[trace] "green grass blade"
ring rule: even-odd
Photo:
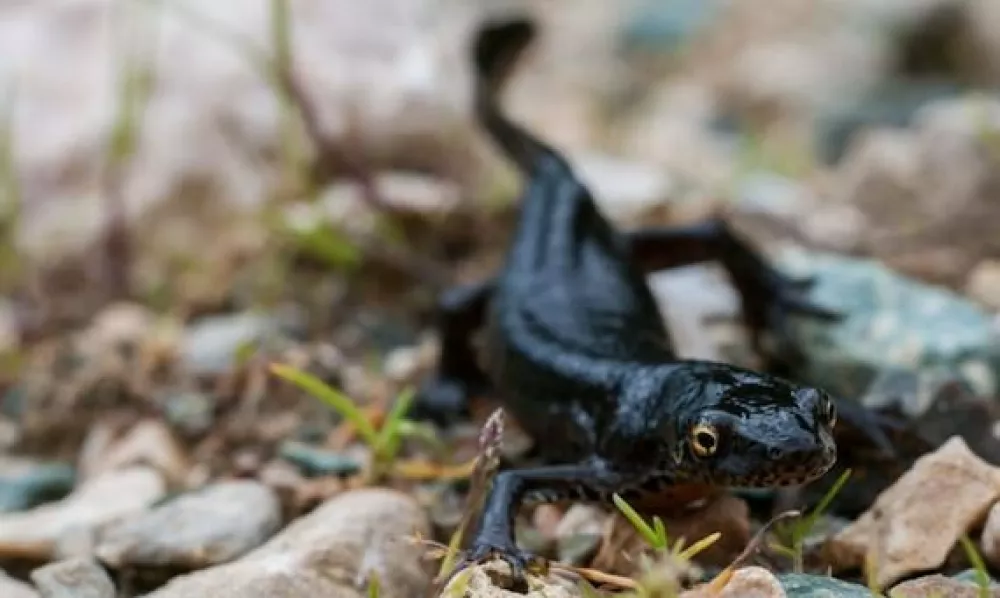
[[[613,495],[613,501],[615,505],[651,546],[657,549],[665,548],[665,545],[661,543],[656,531],[648,525],[638,513],[623,499],[617,493]]]
[[[377,446],[379,437],[369,421],[351,399],[326,384],[314,376],[287,365],[281,364],[271,364],[270,369],[272,373],[294,384],[304,391],[325,402],[353,424],[356,428],[359,434],[369,446]]]
[[[385,452],[385,457],[392,458],[397,451],[402,439],[401,426],[415,396],[415,391],[408,387],[401,392],[391,410],[387,416],[379,434],[378,444],[379,450]]]

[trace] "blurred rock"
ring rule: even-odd
[[[214,397],[210,394],[194,391],[170,393],[162,400],[164,415],[173,428],[178,430],[183,436],[196,437],[206,433],[210,430],[215,419],[215,410],[216,406]]]
[[[1000,260],[986,260],[976,265],[970,273],[964,291],[973,299],[990,309],[1000,311]]]
[[[159,567],[184,570],[199,569],[231,561],[263,543],[279,529],[281,522],[280,504],[276,494],[265,486],[253,480],[219,482],[177,497],[133,518],[109,526],[100,532],[96,552],[102,561],[117,569],[126,568]]]
[[[23,242],[33,250],[57,243],[67,247],[95,232],[102,222],[101,199],[96,193],[107,140],[118,115],[119,99],[113,92],[122,67],[116,61],[123,51],[133,54],[141,67],[150,62],[157,83],[145,108],[135,152],[122,185],[132,215],[169,200],[194,196],[202,204],[224,203],[230,211],[261,204],[282,186],[284,160],[276,159],[286,135],[284,113],[273,89],[254,67],[253,58],[229,41],[232,33],[253,47],[270,47],[270,7],[247,8],[237,3],[215,3],[177,11],[128,11],[119,17],[131,19],[138,41],[123,49],[106,25],[118,6],[105,0],[90,0],[72,5],[12,5],[2,8],[0,77],[19,90],[13,111],[15,161],[20,167],[22,188],[32,207],[24,216]],[[471,25],[466,6],[442,12],[436,3],[383,0],[360,9],[354,2],[290,3],[290,26],[294,31],[295,72],[318,114],[319,125],[330,138],[376,165],[472,174],[477,166],[476,139],[465,124],[470,84],[467,69],[465,39]],[[422,24],[433,18],[434,26],[427,30]],[[36,206],[35,197],[49,200]]]
[[[996,567],[1000,562],[1000,504],[994,504],[990,510],[982,532],[981,543],[981,549],[984,557],[990,564]]]
[[[3,570],[0,570],[0,596],[7,598],[40,598],[39,595],[32,586],[8,576]]]
[[[367,596],[367,581],[373,574],[378,576],[382,598],[406,598],[426,594],[430,581],[421,561],[420,549],[409,542],[406,537],[416,533],[426,536],[429,532],[425,513],[409,496],[385,489],[362,489],[339,495],[292,523],[265,544],[232,562],[175,578],[161,588],[149,594],[147,598],[191,598],[205,596],[224,598],[253,598],[257,597],[310,598],[317,596],[358,597]]]
[[[75,558],[49,564],[32,571],[31,578],[38,588],[41,598],[115,598],[117,594],[114,584],[104,569],[94,560],[87,558]]]
[[[856,134],[872,128],[886,129],[895,128],[904,129],[911,125],[915,116],[921,108],[933,102],[953,98],[962,91],[958,86],[949,82],[899,79],[892,79],[878,83],[862,97],[849,104],[824,113],[818,125],[817,141],[820,157],[828,164],[837,164],[850,147]]]
[[[717,0],[688,0],[665,2],[661,0],[644,0],[632,8],[620,35],[620,45],[625,52],[670,52],[681,50],[687,41],[696,34],[717,15],[721,3]]]
[[[761,567],[753,566],[737,569],[720,592],[702,587],[681,593],[681,598],[785,598],[786,594],[780,581],[769,571]]]
[[[639,222],[652,211],[668,204],[674,194],[675,182],[667,170],[655,164],[628,160],[610,155],[577,151],[567,156],[580,177],[589,188],[600,209],[618,224]]]
[[[117,469],[121,469],[135,465],[146,465],[157,469],[169,484],[179,486],[184,483],[191,465],[188,456],[170,429],[162,421],[150,419],[137,423],[122,438],[111,444],[103,454],[96,456],[82,471],[84,478],[91,478]]]
[[[76,480],[76,474],[72,467],[63,463],[46,463],[23,459],[0,457],[0,512],[25,510],[46,502],[63,498],[72,490]]]
[[[361,470],[361,464],[351,456],[293,441],[286,441],[279,446],[279,456],[284,459],[296,465],[305,477],[334,476],[348,476],[357,473]]]
[[[94,355],[126,347],[133,348],[139,345],[152,330],[156,322],[154,314],[144,306],[131,303],[116,303],[106,307],[95,315],[90,325],[81,335],[80,344],[85,350]]]
[[[933,102],[915,113],[913,128],[902,131],[873,130],[860,136],[829,183],[828,204],[851,204],[863,213],[868,229],[861,249],[902,273],[928,281],[959,287],[965,283],[969,270],[985,258],[997,255],[998,243],[993,224],[1000,219],[1000,205],[995,200],[995,191],[1000,185],[1000,144],[1000,99],[970,96],[963,99]]]
[[[207,375],[224,373],[234,365],[237,352],[242,348],[252,343],[262,342],[280,331],[281,325],[272,316],[247,312],[207,317],[193,323],[187,330],[181,346],[181,361],[186,369],[194,374]]]
[[[967,383],[981,396],[993,396],[1000,387],[1000,344],[990,329],[990,317],[969,301],[942,288],[936,288],[900,276],[876,262],[818,253],[790,251],[782,256],[780,263],[792,276],[815,276],[816,284],[810,291],[810,298],[820,305],[842,313],[846,317],[833,325],[800,318],[791,323],[791,332],[808,359],[799,375],[810,382],[843,396],[854,397],[861,395],[882,371],[896,369],[915,371],[920,376],[954,377]],[[922,406],[904,405],[906,411],[919,414]]]
[[[594,506],[582,504],[574,504],[566,512],[557,525],[555,531],[559,560],[571,564],[582,565],[593,555],[601,541],[608,516],[605,511]]]
[[[938,574],[926,576],[900,583],[892,588],[890,594],[894,598],[933,598],[937,597],[960,598],[984,598],[979,588],[976,584],[966,581],[961,581]],[[1000,597],[1000,588],[995,587],[985,594],[992,598]]]
[[[843,581],[827,576],[790,573],[786,573],[778,576],[788,598],[871,598],[872,594],[867,587]]]
[[[740,337],[738,326],[725,326],[719,322],[738,322],[741,312],[740,298],[719,266],[713,265],[688,266],[655,273],[648,277],[648,282],[658,302],[661,312],[669,326],[678,354],[686,358],[712,360],[741,363],[748,358],[745,354],[749,349],[746,336]]]
[[[0,515],[0,558],[16,555],[41,560],[50,560],[64,534],[90,534],[100,526],[143,511],[165,494],[166,486],[160,474],[151,468],[138,466],[109,472],[85,482],[64,499],[23,512]]]
[[[831,539],[827,548],[833,570],[861,567],[870,551],[876,568],[875,581],[883,588],[911,574],[933,569],[943,564],[959,537],[984,519],[990,506],[1000,497],[1000,469],[984,461],[970,451],[961,438],[952,438],[936,451],[917,460],[912,469],[902,476],[897,483],[880,495],[871,509],[849,527]]]

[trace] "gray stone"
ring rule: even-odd
[[[787,573],[780,575],[779,578],[788,598],[871,598],[872,595],[868,588],[860,585],[846,582],[830,577],[816,575]]]
[[[77,544],[75,540],[82,536],[89,536],[98,527],[143,511],[165,494],[166,486],[163,478],[157,471],[145,466],[136,466],[108,472],[83,483],[64,499],[23,512],[0,514],[0,558],[13,556],[28,557],[39,560],[49,560],[62,549],[63,538],[74,536],[73,546],[81,546],[86,549],[85,542]]]
[[[192,324],[185,333],[180,352],[181,361],[189,371],[200,374],[217,374],[229,370],[234,364],[237,351],[248,344],[260,342],[278,333],[281,328],[273,316],[253,313],[239,313],[207,317]]]
[[[185,569],[195,569],[227,562],[260,545],[279,529],[281,522],[280,502],[271,489],[255,481],[240,480],[222,482],[176,497],[138,516],[110,526],[101,532],[96,550],[99,557],[113,567],[167,567]]]
[[[38,588],[42,598],[115,598],[116,594],[115,586],[105,570],[94,559],[78,557],[50,564],[34,570],[31,574],[31,578]]]
[[[361,464],[351,456],[311,446],[300,442],[286,441],[279,446],[279,454],[282,458],[296,465],[305,476],[309,477],[329,475],[344,476],[356,473],[361,469]]]
[[[30,585],[15,579],[9,576],[2,570],[0,570],[0,595],[4,598],[39,598],[39,594]]]
[[[62,463],[43,463],[17,459],[1,458],[0,463],[0,512],[19,511],[29,509],[42,503],[63,498],[73,489],[77,477],[72,466]]]
[[[620,34],[621,42],[624,49],[631,51],[641,50],[652,51],[676,51],[711,22],[721,8],[720,0],[673,0],[669,2],[654,0],[646,0],[636,6],[629,16]]]
[[[424,510],[409,496],[388,489],[373,488],[352,491],[332,498],[307,515],[296,520],[265,544],[233,562],[177,577],[145,598],[197,598],[208,596],[215,598],[313,598],[317,596],[344,598],[361,598],[367,595],[367,580],[376,574],[379,580],[381,598],[407,598],[426,595],[430,580],[421,558],[421,550],[406,539],[413,534],[428,535],[429,527]]]
[[[975,305],[946,289],[923,284],[894,273],[875,261],[849,258],[830,254],[790,251],[782,256],[780,264],[793,276],[814,276],[817,282],[810,292],[810,298],[819,305],[841,312],[846,317],[833,325],[797,317],[791,324],[792,335],[809,359],[801,375],[808,381],[844,396],[860,396],[881,373],[892,370],[913,371],[936,380],[949,377],[967,383],[977,395],[988,396],[997,392],[1000,373],[1000,343],[991,328],[990,317]],[[904,406],[905,410],[918,412],[927,406]]]

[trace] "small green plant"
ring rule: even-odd
[[[972,564],[975,571],[975,576],[980,598],[988,598],[991,594],[990,589],[991,579],[984,562],[972,542],[964,533],[959,539],[965,552],[967,557]]]
[[[797,573],[802,573],[804,568],[803,549],[804,542],[814,528],[816,523],[848,480],[853,471],[847,468],[822,498],[813,511],[804,517],[800,517],[792,521],[776,526],[775,531],[778,541],[770,543],[773,549],[791,558],[793,563],[793,570]]]
[[[372,449],[376,477],[383,475],[396,457],[406,431],[415,427],[403,425],[414,396],[413,390],[408,388],[399,395],[380,429],[376,430],[362,411],[351,399],[314,376],[290,366],[282,364],[271,364],[270,369],[273,374],[296,385],[302,390],[324,402],[339,413],[354,426],[361,439]]]
[[[373,571],[369,573],[369,577],[367,591],[367,598],[380,598],[380,583],[378,575]]]
[[[717,532],[712,534],[685,548],[685,538],[680,538],[671,549],[668,535],[664,524],[658,516],[653,517],[653,526],[648,525],[639,513],[619,495],[615,493],[612,498],[615,505],[652,548],[657,552],[669,550],[671,554],[684,561],[688,561],[717,541],[722,535]]]

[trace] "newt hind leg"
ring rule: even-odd
[[[416,418],[445,423],[467,414],[468,400],[472,395],[489,389],[488,377],[478,364],[473,339],[474,333],[485,323],[486,311],[493,288],[493,279],[478,283],[455,287],[442,294],[437,303],[436,325],[440,340],[440,353],[435,373],[418,389],[411,413]]]

